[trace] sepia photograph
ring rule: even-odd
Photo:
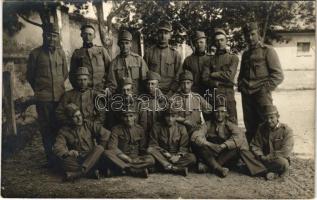
[[[316,1],[231,1],[127,0],[114,1],[106,0],[4,0],[0,2],[2,18],[2,47],[1,56],[2,80],[1,139],[1,198],[82,198],[147,199],[315,199],[316,69]]]

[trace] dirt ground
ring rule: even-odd
[[[212,174],[202,174],[190,173],[188,177],[184,177],[175,175],[159,174],[151,174],[148,179],[135,178],[125,176],[121,177],[105,178],[98,181],[90,179],[83,179],[76,183],[65,183],[61,181],[61,176],[54,172],[48,171],[40,166],[44,163],[44,154],[39,133],[35,134],[33,140],[21,151],[17,153],[10,158],[2,161],[1,180],[1,193],[2,197],[39,197],[43,198],[48,197],[54,198],[59,197],[94,198],[92,197],[107,198],[314,198],[314,156],[315,110],[314,106],[315,98],[315,91],[311,90],[304,91],[282,91],[274,93],[273,97],[275,103],[280,111],[281,117],[281,121],[287,123],[294,130],[295,140],[294,156],[293,156],[289,175],[282,179],[271,181],[266,181],[262,178],[254,178],[231,171],[226,179],[222,179]],[[237,98],[239,117],[239,124],[242,124],[241,99],[238,94]]]

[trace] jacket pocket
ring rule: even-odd
[[[165,65],[166,71],[165,69],[166,74],[165,75],[172,78],[176,76],[175,75],[174,62],[166,62]]]
[[[138,66],[131,66],[131,75],[132,79],[139,79],[140,73],[139,74],[140,69],[139,71],[140,67]]]

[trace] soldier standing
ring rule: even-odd
[[[149,66],[151,71],[157,72],[161,77],[160,85],[159,86],[162,91],[165,95],[171,96],[178,88],[178,75],[182,72],[181,61],[181,57],[179,53],[175,50],[169,47],[168,43],[171,37],[172,28],[171,24],[167,21],[161,21],[158,26],[158,44],[155,46],[149,49],[145,52],[145,61]]]
[[[208,55],[206,51],[207,44],[206,37],[205,33],[200,31],[196,31],[192,40],[193,43],[195,48],[194,53],[186,58],[185,59],[183,65],[183,69],[192,72],[194,78],[193,82],[193,86],[192,88],[193,92],[199,93],[202,97],[204,94],[206,89],[202,83],[201,79],[201,75],[205,67],[209,67],[211,60],[211,55]]]
[[[95,178],[99,178],[99,168],[101,168],[99,161],[102,156],[107,143],[110,136],[110,131],[106,130],[100,125],[84,119],[78,107],[75,104],[71,103],[65,106],[65,113],[70,123],[64,126],[60,129],[55,143],[53,147],[54,152],[60,160],[62,168],[65,174],[65,181],[71,181],[85,175],[89,175],[92,171]]]
[[[146,140],[143,128],[140,125],[136,124],[136,115],[135,110],[128,108],[124,108],[121,115],[123,122],[113,128],[112,131],[108,146],[108,150],[105,151],[105,154],[109,161],[112,171],[115,171],[116,167],[121,172],[125,171],[134,175],[141,176],[147,179],[148,175],[148,167],[153,166],[155,162],[152,156],[146,154]]]
[[[258,129],[250,145],[251,150],[262,163],[266,166],[267,170],[266,178],[269,180],[282,176],[286,175],[288,171],[290,163],[290,156],[294,146],[294,142],[293,133],[291,129],[285,124],[279,122],[279,114],[276,107],[272,105],[266,105],[263,109],[264,114],[266,117],[265,123],[261,124]]]
[[[261,108],[265,105],[272,105],[273,102],[271,92],[282,82],[284,78],[279,59],[277,54],[272,47],[262,44],[260,40],[260,36],[258,27],[256,23],[250,23],[245,26],[243,30],[244,32],[245,38],[250,48],[243,53],[242,58],[240,72],[238,78],[238,89],[241,93],[242,97],[242,103],[245,127],[246,127],[246,135],[249,143],[252,140],[259,124],[264,121],[264,116]]]
[[[32,50],[29,56],[27,67],[27,79],[31,86],[34,92],[37,103],[36,104],[36,108],[38,115],[38,119],[44,147],[48,163],[47,164],[48,167],[52,167],[54,163],[54,156],[52,152],[52,148],[56,135],[56,121],[55,110],[61,97],[65,91],[64,83],[68,76],[67,63],[65,53],[59,44],[59,31],[58,27],[52,24],[48,24],[43,27],[43,45],[37,48]]]
[[[83,67],[78,67],[76,74],[76,83],[75,88],[69,91],[65,92],[60,101],[56,110],[56,116],[59,123],[64,124],[68,121],[65,112],[65,108],[69,103],[73,103],[79,107],[84,119],[87,119],[91,121],[97,121],[102,125],[104,122],[103,114],[98,111],[97,105],[95,105],[95,99],[98,94],[94,89],[88,87],[89,81],[89,72],[87,68]]]
[[[234,79],[236,74],[239,61],[239,58],[235,55],[231,53],[227,50],[227,40],[225,31],[222,29],[215,29],[215,36],[216,51],[214,56],[212,56],[211,62],[210,66],[207,65],[203,71],[202,76],[203,81],[207,87],[213,91],[216,89],[214,95],[222,95],[226,98],[227,108],[229,116],[229,120],[237,124],[237,116],[236,103],[234,95]]]
[[[108,72],[111,60],[109,55],[105,48],[101,46],[97,46],[93,44],[93,40],[95,39],[96,35],[94,26],[91,24],[84,24],[81,28],[81,35],[83,42],[83,47],[75,50],[71,58],[71,62],[70,69],[69,79],[74,89],[75,88],[76,80],[76,73],[78,67],[87,67],[90,75],[89,78],[89,86],[97,90],[101,90],[105,89],[106,76]]]
[[[110,89],[112,93],[118,92],[118,82],[123,78],[128,78],[132,79],[133,90],[134,94],[138,94],[140,91],[140,86],[142,86],[142,81],[144,81],[146,77],[146,74],[148,70],[147,64],[145,62],[142,57],[135,53],[131,52],[132,36],[130,32],[126,31],[121,31],[119,37],[118,44],[120,48],[120,53],[111,63],[110,67],[107,81],[108,81],[107,85]]]

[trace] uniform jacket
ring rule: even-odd
[[[177,92],[171,97],[169,98],[174,102],[173,105],[180,109],[179,115],[192,123],[192,124],[197,125],[204,123],[204,120],[202,116],[202,113],[208,114],[212,113],[213,109],[212,105],[211,105],[201,96],[198,93],[192,92],[190,94],[186,95],[179,92]]]
[[[56,114],[57,120],[63,124],[67,123],[67,117],[65,111],[64,111],[66,106],[70,103],[74,103],[75,104],[79,107],[84,119],[87,119],[91,121],[95,121],[96,120],[101,122],[101,115],[98,111],[95,105],[95,99],[98,94],[95,90],[91,89],[87,89],[86,91],[82,92],[75,89],[72,89],[72,90],[65,92],[60,101],[56,109]]]
[[[237,125],[229,121],[225,121],[225,125],[223,130],[220,130],[215,122],[207,121],[205,126],[202,127],[201,130],[196,131],[192,134],[191,141],[195,143],[196,145],[200,146],[204,146],[208,142],[217,140],[220,144],[222,143],[226,144],[228,149],[234,149],[249,150],[248,144],[244,133]]]
[[[185,58],[183,65],[183,70],[188,70],[192,72],[194,78],[193,83],[192,90],[202,95],[204,92],[204,87],[201,77],[202,74],[204,69],[209,67],[211,64],[211,60],[212,56],[207,54],[206,53],[202,54],[193,53],[193,54]]]
[[[127,57],[123,57],[122,55],[119,55],[111,62],[107,81],[107,87],[108,87],[114,92],[116,91],[119,85],[120,81],[123,77],[128,77],[132,79],[133,83],[134,94],[138,94],[140,92],[139,89],[141,81],[145,80],[147,71],[148,71],[148,67],[142,57],[135,53],[131,52]]]
[[[269,130],[271,129],[264,123],[259,126],[259,127],[254,138],[251,143],[250,146],[251,151],[257,156],[265,155],[270,155],[280,157],[289,158],[291,153],[293,149],[294,143],[293,133],[291,129],[285,124],[281,123],[273,130]]]
[[[106,147],[110,134],[108,130],[103,128],[101,125],[85,120],[83,124],[80,128],[76,128],[69,126],[65,126],[60,129],[57,136],[56,141],[53,147],[53,151],[57,156],[61,158],[67,154],[71,150],[75,150],[79,152],[83,156],[87,155],[96,145],[96,143],[104,147]]]
[[[71,62],[69,78],[72,85],[75,89],[76,81],[76,76],[75,74],[79,66],[80,67],[87,67],[89,71],[90,75],[90,83],[92,87],[100,89],[103,89],[105,84],[106,78],[109,68],[111,59],[105,48],[100,46],[94,46],[90,48],[86,48],[82,47],[80,49],[76,49],[73,54],[71,58]]]
[[[60,48],[56,48],[55,52],[51,52],[42,46],[32,50],[29,56],[27,67],[27,79],[31,86],[35,94],[36,99],[40,101],[59,101],[60,98],[65,91],[64,83],[68,76],[68,71],[66,57],[64,51]]]
[[[164,93],[171,90],[175,92],[178,88],[178,80],[179,76],[182,71],[182,63],[180,54],[175,50],[169,47],[163,48],[157,47],[159,46],[155,46],[153,47],[148,49],[145,53],[145,60],[149,67],[149,70],[159,73],[161,76],[161,80],[159,84],[159,86],[162,90]]]
[[[234,80],[239,62],[239,58],[236,55],[232,54],[225,50],[221,50],[216,52],[216,54],[212,56],[211,63],[210,65],[204,68],[202,75],[203,82],[205,83],[208,88],[225,87],[231,87],[231,89],[234,85]],[[210,74],[212,73],[215,72],[213,76],[211,78]]]
[[[188,153],[189,143],[188,133],[187,132],[185,126],[182,125],[177,123],[173,126],[170,128],[162,123],[155,123],[153,127],[151,133],[150,132],[149,146],[154,148],[159,149],[164,152],[165,151],[166,151],[173,154],[183,154]]]
[[[242,92],[248,94],[252,94],[260,90],[264,87],[270,91],[274,90],[283,80],[284,78],[279,59],[277,54],[273,48],[269,46],[259,43],[253,48],[249,49],[243,53],[242,58],[240,72],[238,78],[238,89]]]
[[[146,147],[146,143],[143,129],[140,125],[136,124],[133,127],[129,128],[125,127],[123,124],[119,124],[113,128],[111,134],[108,146],[108,149],[113,150],[118,154],[125,154],[133,158],[134,157],[138,156],[145,153]]]

